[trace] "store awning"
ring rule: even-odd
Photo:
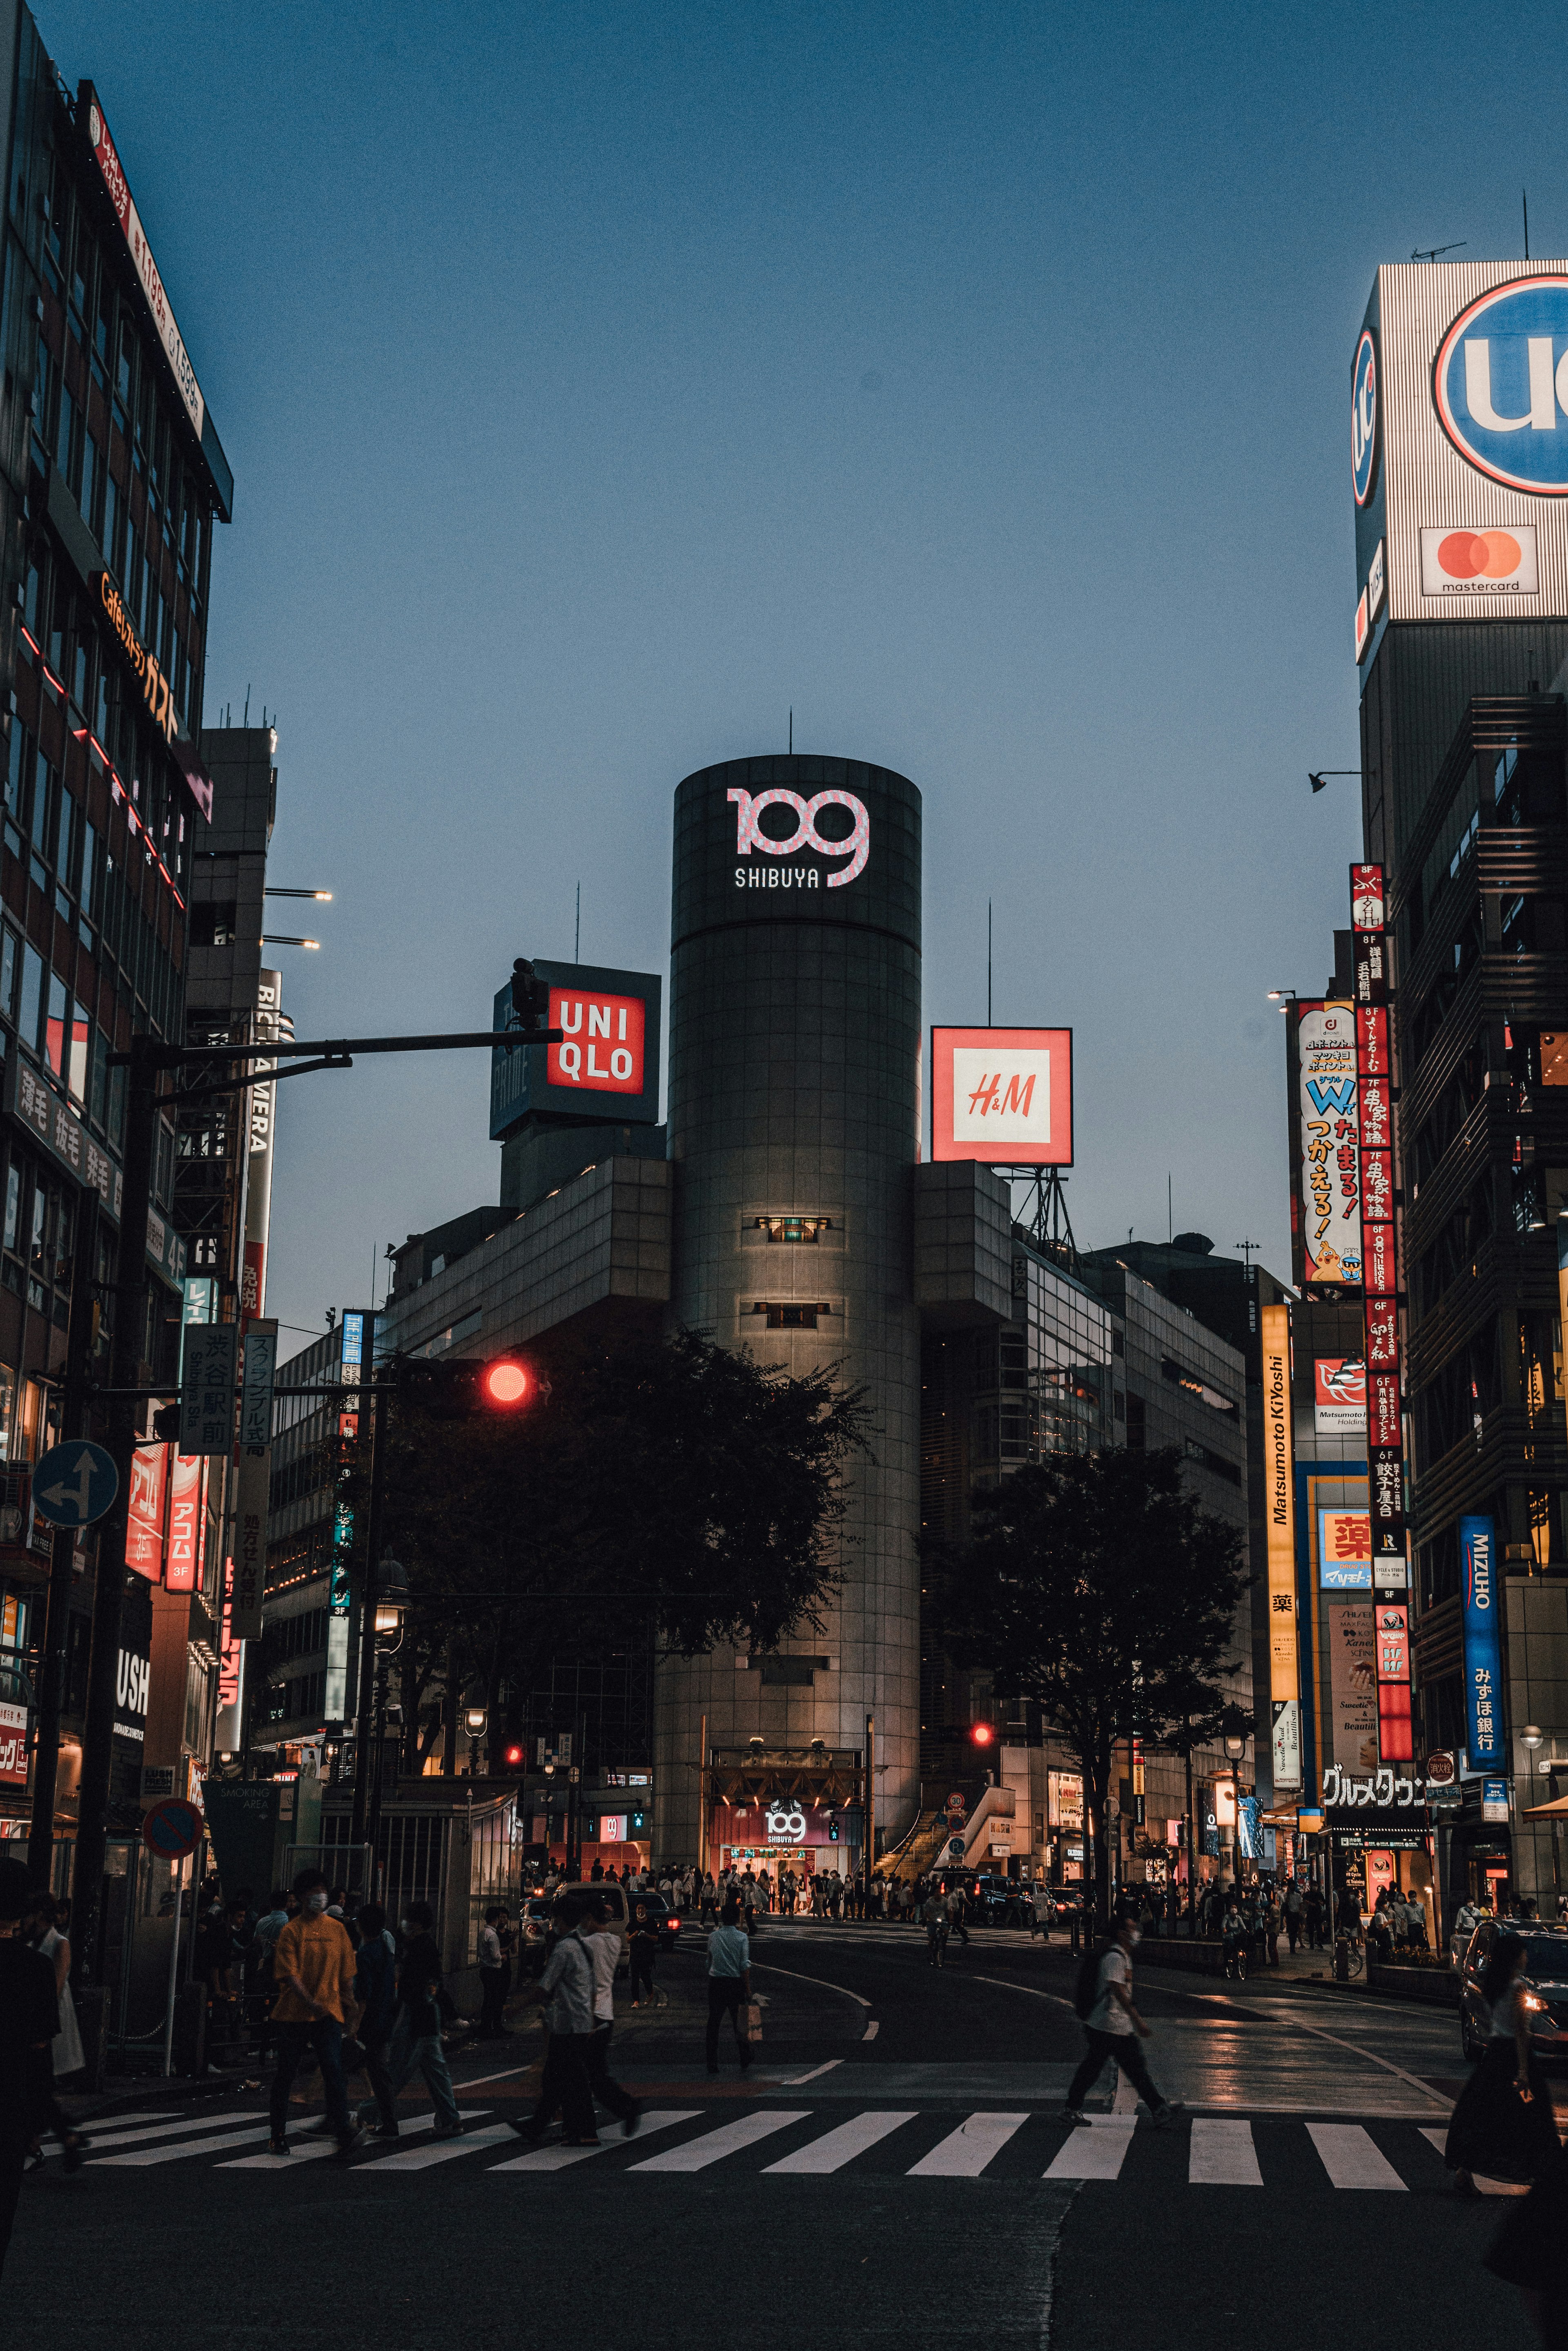
[[[1554,1799],[1542,1805],[1525,1809],[1521,1817],[1527,1820],[1558,1820],[1568,1821],[1568,1794]]]

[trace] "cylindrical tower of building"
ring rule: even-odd
[[[918,1148],[921,1029],[921,799],[906,778],[858,761],[789,756],[732,761],[689,775],[675,794],[668,1110],[674,1186],[674,1319],[794,1371],[826,1365],[870,1395],[874,1458],[852,1460],[839,1562],[845,1581],[818,1631],[803,1626],[776,1660],[747,1659],[730,1648],[658,1667],[654,1850],[673,1861],[697,1855],[701,1719],[712,1747],[737,1752],[758,1736],[768,1749],[861,1750],[867,1714],[877,1719],[877,1825],[901,1832],[918,1802],[918,1479],[919,1323],[912,1271],[912,1172]],[[846,1870],[852,1857],[846,1839],[831,1861]]]

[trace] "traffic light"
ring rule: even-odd
[[[549,985],[538,976],[531,961],[520,957],[514,960],[511,991],[513,1009],[523,1028],[548,1026]]]
[[[181,1433],[181,1405],[177,1401],[156,1409],[152,1417],[152,1436],[154,1442],[178,1442]]]
[[[504,1750],[504,1762],[506,1771],[520,1772],[524,1771],[526,1763],[526,1750],[521,1742],[511,1742]]]
[[[971,1726],[969,1737],[973,1745],[980,1749],[988,1748],[995,1742],[995,1732],[992,1726],[986,1722],[978,1722]]]
[[[434,1419],[455,1420],[482,1415],[510,1415],[548,1400],[550,1386],[525,1357],[510,1352],[489,1359],[463,1358],[412,1359],[399,1364],[397,1374],[400,1393]]]
[[[829,1841],[835,1844],[840,1842],[841,1836],[840,1825],[836,1815],[829,1814]]]

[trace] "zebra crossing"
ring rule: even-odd
[[[980,2109],[961,2116],[951,2110],[868,2107],[840,2121],[811,2108],[761,2104],[737,2116],[702,2107],[649,2108],[632,2141],[616,2132],[590,2147],[549,2144],[517,2152],[517,2134],[489,2108],[464,2108],[464,2136],[436,2140],[429,2116],[409,2117],[397,2142],[368,2141],[350,2159],[357,2174],[396,2177],[455,2166],[503,2179],[550,2176],[596,2160],[601,2172],[638,2178],[692,2177],[726,2165],[770,2179],[823,2179],[860,2168],[920,2179],[1041,2179],[1054,2182],[1258,2189],[1289,2181],[1350,2192],[1429,2192],[1442,2185],[1442,2130],[1402,2122],[1359,2123],[1198,2114],[1158,2133],[1129,2111],[1093,2115],[1075,2127],[1036,2109]],[[164,2114],[122,2118],[92,2137],[87,2172],[138,2172],[183,2162],[227,2174],[285,2173],[325,2160],[337,2151],[329,2136],[298,2134],[287,2157],[269,2153],[267,2115],[257,2109],[180,2118]],[[643,2150],[654,2137],[668,2141],[650,2154]]]

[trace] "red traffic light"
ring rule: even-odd
[[[988,1723],[981,1722],[972,1726],[969,1735],[972,1742],[977,1746],[984,1747],[993,1743],[995,1734],[992,1727]]]
[[[523,1764],[525,1750],[520,1744],[508,1745],[505,1751],[505,1761],[507,1767],[515,1768]]]
[[[513,1407],[527,1400],[532,1384],[528,1372],[523,1365],[511,1359],[503,1358],[486,1365],[481,1376],[482,1392],[486,1401],[500,1407]]]

